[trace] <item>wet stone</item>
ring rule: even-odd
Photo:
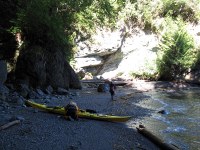
[[[25,99],[23,97],[19,97],[17,100],[17,104],[20,106],[23,106],[24,104]]]
[[[39,89],[36,89],[36,91],[39,95],[44,96],[45,95],[43,91]]]

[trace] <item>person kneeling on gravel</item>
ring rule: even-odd
[[[78,120],[78,111],[79,109],[76,103],[72,101],[70,101],[69,104],[68,104],[64,107],[65,109],[66,114],[66,118],[71,121],[74,120]]]

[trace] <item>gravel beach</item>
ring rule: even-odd
[[[14,104],[10,104],[8,108],[0,110],[1,114],[0,125],[7,123],[14,118],[18,118],[22,121],[20,123],[4,130],[0,131],[0,149],[3,150],[55,150],[133,150],[137,149],[154,150],[158,149],[155,145],[138,133],[135,127],[141,122],[137,121],[144,116],[150,116],[151,111],[140,107],[135,104],[141,100],[147,98],[145,95],[144,90],[131,87],[117,87],[115,101],[111,101],[109,92],[99,93],[96,88],[85,87],[81,90],[70,90],[71,95],[52,95],[42,99],[32,99],[33,101],[51,106],[64,106],[71,100],[75,101],[80,108],[85,109],[93,109],[100,113],[119,115],[130,115],[134,117],[131,120],[125,123],[116,123],[85,119],[80,118],[78,121],[70,121],[66,120],[61,116],[44,112],[30,107],[18,106]]]

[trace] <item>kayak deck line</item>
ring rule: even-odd
[[[91,113],[81,109],[81,110],[78,111],[78,117],[81,118],[91,119],[104,121],[117,122],[125,122],[131,119],[133,117],[131,116],[118,116],[105,114],[104,116],[104,114],[96,113]],[[62,115],[66,115],[66,111],[65,111],[64,107],[60,106],[50,107],[46,105],[37,103],[29,100],[26,100],[25,103],[27,106],[31,106],[31,107],[39,109],[47,112],[54,113]]]

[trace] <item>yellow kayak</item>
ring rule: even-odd
[[[78,112],[78,116],[79,118],[83,118],[99,120],[103,121],[118,122],[125,122],[132,118],[131,116],[121,116],[107,115],[95,113],[91,113],[84,110],[79,110]],[[35,108],[49,112],[58,114],[63,115],[65,115],[65,111],[64,107],[57,106],[55,107],[50,107],[46,105],[41,104],[28,100],[25,101],[26,105],[30,106],[34,108]]]

